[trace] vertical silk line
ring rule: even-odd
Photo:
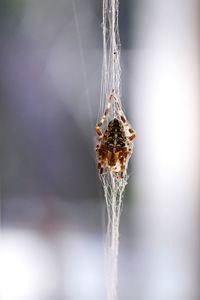
[[[120,95],[120,63],[119,59],[120,53],[120,45],[118,32],[119,32],[118,25],[118,7],[119,5],[118,0],[103,0],[103,20],[102,24],[103,34],[103,59],[102,78],[101,101],[101,109],[100,113],[101,115],[109,96],[113,90],[117,97],[114,98],[113,105],[111,108],[111,118],[115,117],[119,114],[117,107],[121,108]],[[107,300],[117,300],[117,276],[118,270],[117,266],[119,242],[119,223],[123,191],[127,183],[126,176],[120,180],[110,172],[107,175],[101,178],[103,185],[106,201],[108,222],[107,227],[106,250],[106,278]]]
[[[112,0],[112,45],[111,50],[112,58],[111,63],[112,61],[112,85],[114,88],[115,90],[115,47],[116,49],[115,43],[116,45],[115,36],[115,0]]]
[[[97,121],[97,133],[99,136],[96,147],[98,162],[98,167],[100,170],[100,178],[103,187],[107,210],[107,223],[106,246],[106,264],[105,268],[107,296],[107,300],[117,300],[118,259],[119,239],[119,227],[122,204],[123,193],[128,179],[127,171],[128,163],[132,153],[133,145],[133,130],[128,122],[122,109],[121,100],[121,78],[120,55],[120,43],[118,17],[119,13],[119,0],[103,0],[102,22],[103,44],[103,60],[101,84],[100,107],[98,118],[101,121]],[[116,154],[114,150],[113,154],[106,149],[104,138],[105,131],[109,132],[108,125],[112,123],[114,119],[118,121],[121,127],[124,131],[124,142],[126,143],[123,149]],[[120,159],[116,159],[114,166],[108,164],[110,154],[115,155],[120,155],[124,164],[122,177],[120,174]],[[114,139],[118,137],[118,143],[115,139],[115,144],[119,143],[122,132],[113,134]],[[132,138],[130,140],[130,134],[132,134]],[[101,170],[102,163],[102,172]]]

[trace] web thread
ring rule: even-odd
[[[103,34],[103,55],[102,78],[101,83],[100,106],[98,120],[102,115],[107,105],[110,95],[114,94],[108,114],[102,129],[104,131],[111,119],[124,117],[126,119],[122,106],[121,99],[121,68],[120,63],[121,47],[119,31],[119,24],[118,20],[119,16],[119,0],[103,0],[102,28]],[[129,158],[127,158],[123,179],[115,172],[108,169],[104,174],[100,176],[104,192],[107,210],[107,224],[106,245],[105,249],[106,259],[105,272],[106,278],[107,300],[116,300],[117,298],[118,257],[119,245],[119,229],[120,217],[122,209],[122,202],[124,190],[128,180],[127,170]]]

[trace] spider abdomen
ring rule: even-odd
[[[106,141],[106,145],[108,150],[110,151],[117,152],[121,150],[121,148],[125,146],[125,144],[126,140],[124,131],[119,120],[117,119],[113,119],[109,124],[104,136],[104,138]]]

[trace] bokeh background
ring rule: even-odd
[[[96,168],[94,148],[95,144],[95,127],[99,106],[102,54],[101,17],[102,0],[0,0],[0,177],[1,217],[0,294],[2,300],[105,300],[104,269],[104,243],[106,223],[105,203]],[[199,105],[199,60],[198,3],[194,0],[171,0],[167,1],[153,0],[123,0],[120,4],[120,28],[122,47],[122,101],[128,118],[137,132],[134,155],[129,168],[130,180],[125,193],[120,229],[119,282],[118,288],[119,300],[199,300]]]

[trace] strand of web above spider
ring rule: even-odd
[[[98,168],[101,176],[107,170],[120,174],[120,177],[123,178],[126,169],[127,163],[132,153],[132,145],[133,141],[136,136],[134,129],[130,127],[123,115],[110,121],[104,133],[103,133],[101,129],[106,118],[105,118],[107,114],[110,107],[108,103],[108,105],[104,112],[101,120],[96,127],[96,131],[99,137],[96,146],[97,157],[98,163]]]

